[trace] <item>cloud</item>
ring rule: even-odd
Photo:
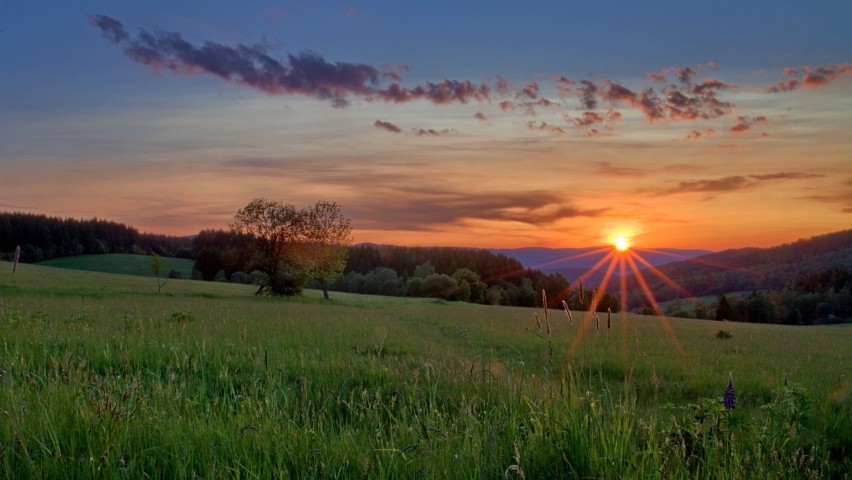
[[[640,111],[649,122],[664,120],[674,121],[681,120],[712,119],[730,113],[733,104],[718,100],[717,91],[733,88],[732,86],[715,79],[707,79],[699,83],[692,83],[691,79],[695,72],[691,69],[675,70],[675,76],[680,80],[680,84],[668,83],[659,91],[649,87],[639,91],[634,91],[620,84],[606,80],[595,90],[600,99],[612,105],[627,105]],[[652,78],[660,78],[658,74]],[[667,78],[663,76],[663,81]]]
[[[582,107],[588,110],[595,110],[597,107],[597,102],[596,95],[599,87],[593,82],[589,80],[580,80],[580,86],[577,87],[576,90],[580,98]]]
[[[433,136],[431,137],[450,135],[459,133],[453,129],[444,129],[440,130],[430,129],[421,129],[412,129],[412,134],[419,136]]]
[[[486,115],[481,112],[477,112],[474,116],[474,118],[482,122],[488,121]]]
[[[374,127],[393,133],[401,133],[402,131],[401,129],[392,123],[379,120],[374,121]]]
[[[749,177],[762,181],[777,180],[790,180],[825,177],[823,174],[818,174],[799,172],[778,172],[780,173],[762,174],[757,174],[749,175]]]
[[[840,76],[852,73],[852,64],[846,63],[823,66],[811,66],[791,67],[784,69],[783,73],[786,78],[777,82],[776,84],[766,88],[767,93],[780,93],[795,90],[802,87],[807,88],[819,88],[829,84]]]
[[[576,82],[569,79],[563,76],[560,76],[556,78],[557,91],[560,96],[564,96],[570,94],[574,86],[576,86]]]
[[[379,120],[376,120],[373,125],[377,128],[394,134],[407,133],[418,136],[436,137],[440,136],[453,135],[459,133],[454,129],[446,129],[438,130],[432,129],[414,128],[408,131],[405,131],[393,123]]]
[[[845,181],[843,186],[833,188],[823,189],[817,194],[801,197],[800,198],[819,202],[827,204],[840,204],[841,212],[846,213],[852,213],[852,178],[849,178]]]
[[[566,115],[565,120],[578,127],[585,127],[600,124],[604,124],[609,125],[622,119],[622,114],[612,109],[609,109],[604,112],[588,111],[584,112],[580,117],[573,117]]]
[[[104,15],[91,15],[88,20],[111,42],[122,46],[126,55],[134,61],[158,71],[168,70],[175,74],[210,74],[227,81],[272,95],[297,94],[331,101],[335,107],[346,107],[349,103],[348,97],[357,96],[369,100],[377,99],[398,103],[422,99],[438,104],[457,102],[465,103],[471,100],[486,101],[489,97],[489,85],[449,79],[436,83],[429,82],[412,87],[405,87],[395,82],[383,88],[381,84],[384,77],[398,80],[407,67],[387,65],[382,69],[366,64],[345,62],[329,62],[316,53],[308,52],[288,55],[284,62],[271,57],[267,46],[241,44],[230,46],[208,41],[199,46],[186,41],[177,33],[141,29],[135,38],[129,35],[120,21]]]
[[[737,122],[732,128],[731,126],[730,132],[734,134],[741,134],[750,130],[751,130],[753,124],[758,123],[764,123],[768,122],[767,117],[761,115],[756,117],[740,116],[737,117]]]
[[[114,43],[118,44],[127,40],[128,40],[129,36],[122,23],[110,17],[102,15],[89,15],[88,17],[89,23],[100,29],[104,37]]]
[[[606,161],[600,161],[596,163],[598,167],[597,173],[602,175],[623,177],[625,176],[634,177],[643,176],[644,174],[641,170],[637,169],[618,166]]]
[[[697,140],[704,136],[709,136],[714,134],[715,130],[711,128],[707,128],[702,131],[697,130],[693,130],[686,136],[686,140]]]
[[[746,186],[750,183],[746,177],[742,176],[731,176],[723,178],[707,180],[685,181],[678,182],[677,186],[669,191],[669,193],[706,192],[719,192],[737,190]]]
[[[775,173],[740,175],[711,179],[707,179],[683,181],[677,181],[675,187],[654,191],[665,195],[687,193],[717,193],[728,192],[757,187],[777,181],[798,180],[803,179],[824,177],[824,175],[801,172],[777,172]]]
[[[542,227],[546,227],[560,220],[583,217],[598,217],[604,215],[609,209],[584,209],[564,203],[561,197],[552,193],[537,191],[500,191],[472,193],[467,189],[458,190],[435,188],[424,188],[398,186],[364,193],[364,197],[354,202],[353,208],[357,213],[360,228],[399,229],[418,231],[442,229],[472,221],[511,222]],[[399,201],[386,202],[389,195]]]
[[[529,121],[527,124],[528,129],[532,130],[536,130],[543,131],[556,134],[561,135],[565,134],[565,130],[561,128],[547,123],[543,121],[537,123],[533,121]]]
[[[490,98],[490,87],[485,84],[476,84],[466,80],[462,81],[446,79],[438,83],[428,82],[409,89],[397,83],[390,84],[386,89],[374,91],[371,97],[394,103],[404,103],[416,100],[423,99],[438,105],[456,102],[465,103],[472,100],[485,101]]]

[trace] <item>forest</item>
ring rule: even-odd
[[[121,253],[150,254],[156,253],[165,257],[192,258],[192,240],[188,237],[180,237],[146,233],[141,233],[135,228],[116,222],[97,219],[81,219],[50,217],[39,214],[12,212],[0,212],[0,257],[11,260],[17,246],[21,247],[20,262],[33,263],[54,258],[90,254]]]

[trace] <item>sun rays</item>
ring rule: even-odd
[[[566,258],[562,258],[548,263],[555,263],[587,256],[605,254],[596,263],[574,279],[572,288],[576,293],[571,296],[574,307],[588,313],[590,318],[596,319],[598,307],[608,294],[610,288],[614,287],[618,293],[619,318],[621,325],[620,331],[623,341],[628,333],[627,316],[630,306],[628,291],[629,282],[637,285],[648,306],[657,318],[662,330],[675,352],[681,357],[686,357],[686,353],[670,323],[650,287],[646,275],[654,275],[685,298],[693,295],[643,257],[641,253],[666,253],[655,250],[638,248],[631,244],[631,235],[621,232],[609,235],[610,247],[604,247]],[[581,325],[571,343],[572,351],[582,343],[587,330],[593,328],[594,321],[586,321],[585,313],[580,316]],[[601,281],[589,293],[588,302],[584,301],[585,290],[584,284],[588,285],[590,279],[602,270],[603,274]]]

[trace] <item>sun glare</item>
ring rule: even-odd
[[[619,235],[613,238],[613,244],[616,250],[623,252],[628,250],[630,246],[629,241],[627,237],[623,235]]]

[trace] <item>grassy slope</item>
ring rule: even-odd
[[[71,257],[63,257],[41,262],[40,265],[61,268],[128,275],[143,276],[152,276],[151,269],[151,256],[128,254],[103,254],[101,255],[83,255]],[[194,262],[188,259],[164,258],[165,263],[161,271],[162,276],[166,277],[171,270],[175,270],[181,273],[182,278],[187,279],[191,278]]]
[[[647,476],[663,468],[674,477],[692,475],[689,458],[671,464],[671,418],[683,424],[686,413],[697,400],[720,397],[731,371],[738,393],[737,422],[767,417],[760,407],[771,401],[785,375],[805,390],[814,407],[806,428],[788,443],[820,444],[815,463],[831,461],[825,449],[850,440],[850,349],[852,328],[837,326],[803,328],[616,315],[611,330],[595,331],[593,320],[576,312],[573,326],[560,314],[552,317],[552,356],[545,339],[537,335],[532,310],[334,293],[330,303],[313,291],[298,299],[253,298],[251,286],[172,280],[158,296],[153,279],[23,265],[13,278],[8,263],[0,263],[0,380],[0,476],[118,476],[219,477],[255,472],[263,478],[285,471],[296,477],[359,476],[501,477],[513,464],[524,468],[527,478]],[[736,430],[742,447],[702,471],[704,477],[735,478],[745,470],[772,476],[796,459],[768,457],[773,450],[785,454],[791,446],[765,448],[745,431]],[[721,327],[734,335],[723,342],[714,336]]]

